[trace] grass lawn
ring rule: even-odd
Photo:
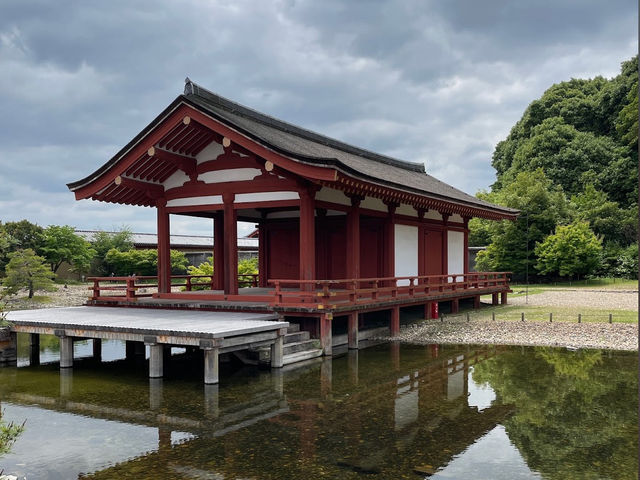
[[[533,306],[512,305],[484,306],[478,310],[468,309],[457,315],[449,314],[443,316],[452,318],[457,317],[465,318],[468,312],[470,320],[491,321],[495,312],[495,321],[521,321],[521,314],[525,313],[525,321],[549,322],[549,313],[552,313],[552,321],[571,322],[577,322],[580,313],[582,322],[608,322],[611,313],[613,322],[630,323],[638,323],[638,312],[629,310],[600,309],[571,307]]]

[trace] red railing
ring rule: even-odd
[[[509,272],[475,272],[464,274],[325,280],[276,279],[267,282],[274,289],[256,294],[247,291],[237,295],[210,292],[198,295],[199,300],[210,301],[246,301],[265,302],[275,307],[298,306],[326,309],[337,306],[379,303],[390,301],[408,299],[436,298],[454,294],[468,293],[472,295],[481,293],[488,288],[492,293],[509,290]],[[139,298],[153,296],[154,293],[139,290],[157,288],[157,276],[130,276],[128,277],[92,277],[93,287],[88,287],[93,293],[91,300],[114,301],[135,301]],[[174,275],[172,279],[172,288],[178,288],[183,291],[160,294],[162,298],[184,298],[190,295],[186,293],[201,288],[212,290],[212,277],[204,275]],[[258,274],[239,274],[239,286],[258,287]]]
[[[482,289],[509,290],[509,272],[475,272],[466,274],[370,278],[358,279],[318,280],[292,280],[286,279],[268,280],[269,285],[275,286],[273,306],[289,306],[317,304],[318,308],[332,308],[337,305],[350,304],[366,304],[405,299],[416,299],[441,296],[451,293],[474,292]]]
[[[158,285],[157,280],[157,276],[116,276],[112,277],[91,277],[86,280],[93,281],[93,286],[88,289],[92,291],[91,300],[107,300],[118,301],[124,299],[128,301],[134,301],[138,298],[150,297],[155,294],[144,291],[147,289],[157,289]],[[171,275],[172,288],[184,289],[186,291],[193,291],[201,288],[211,290],[213,290],[213,277],[205,275]],[[258,287],[258,274],[238,274],[238,282],[240,287]],[[139,290],[143,290],[143,293],[139,293]]]

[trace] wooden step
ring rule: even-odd
[[[319,348],[319,341],[315,339],[313,340],[306,340],[299,342],[295,342],[289,343],[284,345],[283,352],[284,356],[297,352]]]
[[[315,349],[306,350],[293,353],[283,356],[283,365],[288,365],[303,361],[320,357],[323,353],[322,349],[318,348],[313,348]]]
[[[286,344],[305,341],[310,339],[310,335],[309,332],[305,331],[298,331],[300,332],[288,333],[284,336],[284,344]]]

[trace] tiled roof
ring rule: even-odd
[[[178,235],[170,235],[170,244],[172,247],[195,248],[199,247],[206,248],[213,248],[214,240],[214,236]],[[152,233],[132,233],[131,238],[134,245],[140,247],[148,246],[153,247],[157,247],[157,235]],[[250,249],[258,249],[258,238],[250,238],[242,237],[237,239],[238,247]],[[88,241],[92,241],[95,234],[99,232],[95,230],[76,230],[75,234]],[[116,232],[105,232],[115,234]]]

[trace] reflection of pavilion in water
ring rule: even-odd
[[[86,478],[112,478],[134,469],[159,476],[169,471],[197,478],[210,478],[212,474],[220,474],[216,478],[250,477],[279,478],[286,472],[291,476],[328,474],[334,477],[346,477],[360,473],[376,473],[385,478],[412,472],[427,474],[439,470],[509,415],[512,408],[493,404],[482,409],[469,405],[469,367],[495,353],[495,347],[419,347],[400,362],[400,346],[394,344],[388,349],[373,349],[364,354],[352,351],[345,355],[286,372],[272,371],[243,386],[242,393],[230,386],[218,391],[217,386],[208,386],[192,408],[185,408],[183,399],[169,382],[156,380],[149,383],[148,398],[123,408],[111,395],[91,395],[100,401],[88,402],[74,398],[73,376],[60,376],[59,395],[22,393],[19,388],[3,398],[14,403],[35,404],[43,408],[158,428],[158,450],[90,475]],[[190,432],[194,437],[176,445],[171,443],[171,431]],[[102,381],[92,383],[98,390],[106,387]],[[28,375],[29,369],[22,369],[19,376]]]

